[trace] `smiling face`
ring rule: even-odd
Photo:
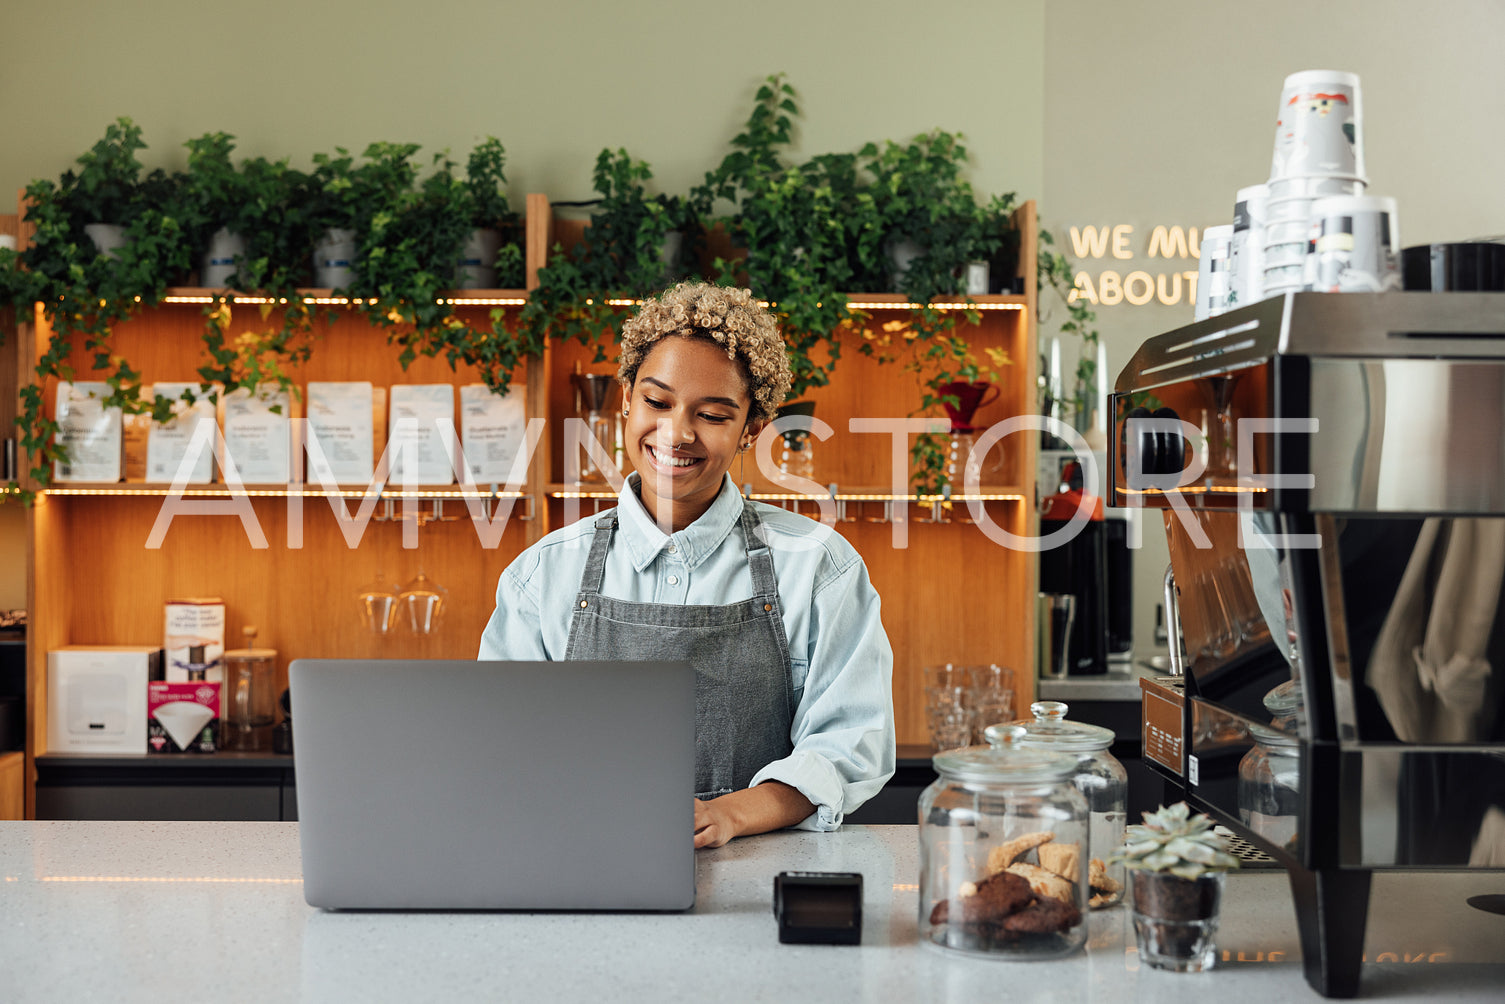
[[[740,368],[717,343],[698,338],[671,336],[660,339],[643,359],[631,389],[624,438],[627,456],[641,477],[641,496],[644,506],[660,525],[670,524],[677,531],[690,524],[710,507],[721,488],[723,477],[738,454],[740,446],[755,437],[763,422],[749,423],[750,396],[747,381]]]

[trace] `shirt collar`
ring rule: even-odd
[[[641,475],[633,471],[619,493],[618,515],[619,539],[625,542],[634,567],[638,572],[646,569],[661,552],[674,545],[675,552],[688,568],[694,568],[713,553],[737,524],[743,511],[743,499],[729,475],[724,476],[721,490],[709,509],[688,527],[671,535],[665,535],[647,511],[637,493]]]

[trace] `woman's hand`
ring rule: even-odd
[[[815,810],[814,805],[794,787],[777,781],[766,781],[752,788],[734,792],[709,800],[695,800],[694,847],[720,847],[735,837],[766,832],[790,826],[803,820]]]
[[[694,844],[696,848],[722,846],[736,836],[734,825],[726,806],[722,805],[723,798],[704,800],[694,799]]]

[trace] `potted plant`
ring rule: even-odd
[[[1195,972],[1211,968],[1215,958],[1215,939],[1226,870],[1240,865],[1206,815],[1191,813],[1185,801],[1144,815],[1144,822],[1127,827],[1122,849],[1109,859],[1111,864],[1121,862],[1130,873],[1132,910],[1140,958],[1154,967],[1180,972]]]
[[[242,289],[284,293],[296,287],[297,267],[309,238],[305,220],[306,180],[303,174],[290,168],[287,160],[271,161],[261,157],[244,160],[238,169],[233,162],[234,137],[222,131],[187,140],[188,164],[175,189],[172,209],[192,248],[201,248],[200,285],[222,289],[233,284]]]
[[[315,241],[313,252],[315,286],[347,290],[355,280],[355,264],[364,244],[369,244],[369,228],[377,213],[387,211],[414,186],[419,169],[410,161],[419,149],[419,145],[379,142],[368,145],[359,164],[345,148],[337,147],[335,155],[319,153],[313,156],[315,167],[309,182],[308,224]]]
[[[520,217],[511,208],[506,195],[505,152],[503,145],[494,137],[488,137],[472,151],[468,159],[464,185],[468,200],[468,216],[472,227],[462,247],[456,285],[461,289],[520,288],[524,283]],[[442,172],[448,174],[452,166],[446,162]]]
[[[691,206],[677,197],[648,193],[647,186],[653,176],[648,163],[633,159],[624,148],[599,153],[593,174],[595,189],[602,197],[589,203],[594,211],[579,243],[570,249],[556,244],[521,315],[520,329],[528,343],[542,346],[544,338],[573,339],[597,346],[596,362],[606,359],[604,345],[615,337],[618,308],[607,301],[640,299],[659,291],[669,279],[665,252],[667,235],[696,222]]]

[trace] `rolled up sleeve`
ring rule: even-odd
[[[794,828],[810,830],[835,830],[845,817],[881,790],[895,772],[895,731],[892,694],[892,650],[880,617],[880,599],[859,556],[852,552],[846,565],[817,587],[813,596],[808,653],[808,673],[798,698],[791,733],[793,753],[766,766],[752,778],[752,785],[774,779],[798,789],[817,809]]]

